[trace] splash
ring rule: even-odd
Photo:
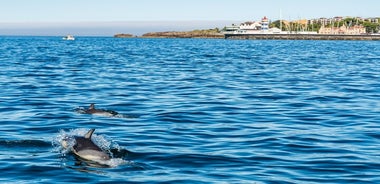
[[[77,136],[81,136],[85,135],[88,131],[88,129],[83,128],[79,128],[77,129],[73,129],[68,131],[60,130],[59,134],[54,138],[52,142],[53,146],[53,151],[61,153],[62,156],[65,157],[70,153],[72,149],[75,144],[75,140],[74,137]],[[128,161],[126,161],[121,158],[114,158],[114,156],[111,150],[115,150],[119,153],[121,149],[119,145],[113,141],[110,141],[102,135],[98,135],[94,133],[92,136],[92,141],[97,145],[103,150],[104,150],[109,154],[111,158],[110,160],[102,161],[97,161],[97,164],[101,164],[98,166],[116,167],[120,165],[128,163]],[[97,165],[91,162],[87,162],[88,165],[95,166]]]
[[[74,109],[74,111],[80,114],[86,114],[86,109],[82,107],[78,107]]]

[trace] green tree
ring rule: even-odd
[[[307,30],[308,28],[309,31],[313,31],[318,32],[319,30],[322,26],[322,24],[318,23],[314,23],[312,24],[308,24]]]
[[[380,24],[378,23],[364,22],[363,25],[366,29],[366,32],[369,33],[377,33],[379,32],[379,28]]]

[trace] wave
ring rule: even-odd
[[[51,146],[52,145],[48,142],[40,140],[0,140],[0,146],[5,147],[19,147],[26,148],[30,147],[37,148],[46,148]]]

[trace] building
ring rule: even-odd
[[[265,16],[264,16],[261,21],[262,22],[254,22],[256,21],[250,22],[246,22],[241,24],[240,26],[240,30],[264,30],[264,31],[269,29],[269,19]]]
[[[265,15],[262,19],[261,24],[261,29],[264,30],[268,30],[269,28],[269,21],[267,17]]]
[[[226,26],[225,28],[225,32],[234,32],[239,30],[240,28],[241,27],[234,24],[230,25],[232,26]]]
[[[260,22],[252,21],[245,22],[240,24],[240,26],[233,25],[228,27],[226,27],[226,29],[225,33],[240,34],[265,34],[282,33],[280,32],[282,31],[277,28],[275,28],[269,29],[269,20],[265,15],[261,20]]]
[[[363,20],[371,23],[379,23],[379,20],[380,18],[368,18]]]
[[[241,26],[239,28],[242,30],[261,30],[262,28],[262,24],[259,22],[245,22],[239,25]]]
[[[350,27],[348,27],[344,25],[343,26],[337,27],[328,27],[322,26],[319,30],[319,34],[339,34],[352,35],[356,35],[365,34],[366,32],[366,31],[365,27],[360,25],[361,26],[357,25]]]
[[[308,23],[309,24],[316,24],[327,25],[332,23],[332,19],[325,18],[321,17],[323,18],[309,20]]]

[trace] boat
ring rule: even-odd
[[[75,40],[75,37],[72,35],[68,35],[62,38],[64,40]]]

